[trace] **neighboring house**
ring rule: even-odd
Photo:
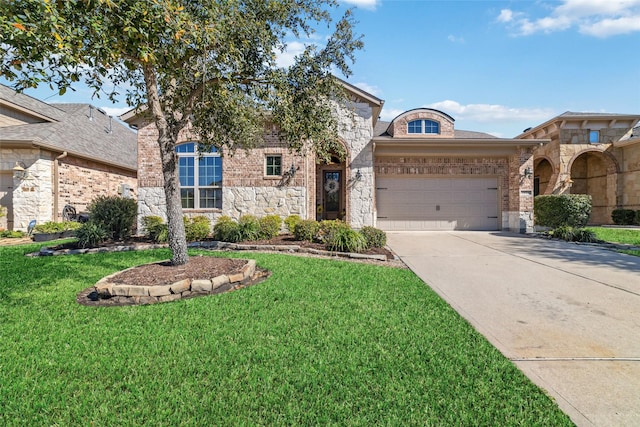
[[[453,229],[530,231],[533,227],[533,149],[546,143],[548,139],[500,139],[484,133],[456,130],[453,118],[441,111],[425,108],[405,112],[389,123],[378,121],[383,101],[343,81],[350,96],[349,105],[334,104],[339,123],[339,137],[348,153],[345,162],[334,157],[330,163],[320,163],[313,157],[292,153],[278,141],[277,128],[267,126],[263,144],[249,152],[240,150],[230,157],[218,152],[205,153],[201,158],[197,152],[197,136],[183,132],[177,149],[183,210],[188,216],[205,215],[214,220],[222,214],[237,218],[244,214],[288,216],[294,214],[313,219],[343,219],[356,228],[376,226],[385,230],[449,230]],[[143,115],[130,111],[121,118],[138,129],[138,200],[140,217],[151,215],[165,216],[165,203],[156,125]]]
[[[0,205],[8,209],[8,215],[1,219],[0,228],[26,230],[30,221],[35,220],[39,223],[62,220],[62,211],[66,204],[73,205],[78,212],[85,210],[89,202],[97,196],[121,194],[125,197],[134,197],[137,186],[137,138],[135,132],[88,104],[49,104],[17,92],[6,86],[0,85]]]
[[[611,213],[616,208],[640,210],[640,128],[634,128],[640,120],[640,115],[634,114],[582,113],[566,112],[540,125],[526,130],[516,138],[524,140],[543,138],[550,139],[550,143],[536,150],[534,158],[535,182],[534,194],[588,194],[592,196],[593,207],[590,224],[612,224]]]

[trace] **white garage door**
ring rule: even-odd
[[[379,177],[376,184],[377,210],[377,226],[383,230],[498,230],[498,193],[497,178],[401,178]]]

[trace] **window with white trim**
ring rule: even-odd
[[[414,120],[408,123],[408,134],[440,134],[440,126],[439,122],[431,120],[425,119],[421,119],[417,120]]]
[[[176,152],[178,156],[178,161],[180,192],[183,209],[222,209],[222,158],[214,146],[207,154],[199,152],[197,142],[187,142],[176,147]]]
[[[266,158],[265,172],[266,176],[282,176],[282,155],[267,155]]]

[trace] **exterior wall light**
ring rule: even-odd
[[[27,174],[26,166],[23,162],[17,161],[16,161],[15,165],[12,169],[13,173],[13,177],[17,179],[22,179],[26,178]]]
[[[533,171],[531,167],[529,166],[527,166],[524,171],[524,175],[522,175],[526,178],[531,178],[533,175]]]
[[[355,176],[355,180],[358,181],[360,181],[362,178],[362,174],[360,170],[361,169],[357,169]]]

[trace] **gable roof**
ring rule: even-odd
[[[0,84],[0,104],[17,110],[33,117],[41,119],[43,121],[58,121],[63,114],[63,112],[54,106],[51,105],[37,99],[21,93],[19,93],[7,86]]]
[[[47,104],[25,95],[16,93],[5,86],[0,85],[0,101],[11,107],[26,113],[36,114],[44,117],[41,122],[20,124],[0,128],[0,140],[3,144],[22,145],[29,145],[73,155],[131,170],[137,170],[137,137],[135,132],[89,104]],[[6,89],[14,93],[9,93]]]
[[[587,112],[575,112],[567,111],[537,126],[525,129],[521,134],[515,137],[517,139],[540,138],[552,138],[557,137],[560,129],[564,128],[566,124],[571,123],[581,122],[580,127],[585,128],[591,123],[608,121],[610,126],[628,126],[629,129],[633,128],[640,120],[640,114],[593,113]]]
[[[372,109],[372,117],[373,125],[376,126],[381,111],[384,104],[384,100],[380,99],[373,95],[339,78],[334,76],[338,80],[345,90],[355,98],[361,101],[368,103]],[[145,104],[130,110],[120,116],[121,120],[131,125],[135,125],[136,120],[139,115],[143,115],[149,107]]]

